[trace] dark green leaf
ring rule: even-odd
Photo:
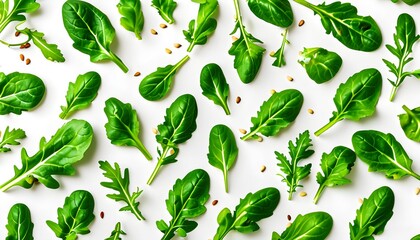
[[[36,30],[31,30],[27,28],[18,31],[21,33],[27,35],[30,40],[34,43],[34,45],[40,49],[45,58],[51,61],[62,62],[66,61],[61,52],[61,51],[56,44],[49,44],[44,38],[44,33],[39,32]]]
[[[259,18],[267,22],[280,27],[285,28],[290,26],[293,22],[293,12],[289,0],[247,0],[250,10]]]
[[[33,231],[34,225],[31,220],[31,214],[29,208],[25,204],[20,203],[13,205],[9,212],[8,217],[8,222],[6,226],[8,233],[5,240],[33,240]]]
[[[420,107],[410,110],[407,106],[403,105],[403,109],[404,109],[406,113],[398,115],[400,122],[401,127],[404,131],[406,136],[410,139],[417,142],[420,142]]]
[[[226,80],[225,76],[220,66],[214,63],[210,63],[203,67],[200,76],[200,86],[202,90],[202,94],[212,101],[217,105],[221,106],[225,110],[226,115],[230,115],[230,111],[227,102],[229,95],[229,85]]]
[[[120,0],[120,1],[117,5],[118,10],[121,15],[120,22],[121,26],[122,26],[127,30],[134,33],[136,37],[140,40],[142,39],[141,34],[142,29],[143,31],[144,22],[144,18],[143,13],[141,7],[141,1],[139,0]]]
[[[111,234],[112,235],[104,240],[122,240],[122,237],[121,239],[120,235],[126,235],[126,233],[122,230],[121,229],[121,224],[122,223],[118,222],[115,227]]]
[[[410,239],[413,240],[420,240],[420,234],[418,235],[417,235]]]
[[[0,6],[0,33],[5,29],[8,24],[14,21],[17,21],[22,22],[26,20],[26,16],[21,13],[31,13],[36,11],[40,6],[41,5],[35,1],[37,0],[14,0],[14,3],[12,9],[11,8],[9,12],[9,0],[5,0],[7,1],[1,1]]]
[[[3,115],[11,113],[20,114],[24,111],[30,110],[36,107],[41,101],[45,93],[45,86],[42,80],[36,76],[31,74],[14,72],[7,75],[0,72],[0,115]]]
[[[171,0],[152,0],[152,7],[153,7],[157,9],[159,14],[164,20],[170,24],[174,23],[175,21],[173,17],[173,15],[174,11],[177,6],[177,4],[175,1]]]
[[[90,233],[89,226],[95,217],[93,213],[94,209],[94,199],[92,195],[88,191],[82,190],[75,190],[70,196],[66,197],[63,208],[58,208],[57,212],[58,214],[58,223],[48,220],[47,225],[53,230],[57,237],[66,240],[73,240],[77,239],[77,235],[80,234],[84,235]]]
[[[0,142],[0,153],[2,152],[6,152],[11,151],[11,149],[7,147],[4,146],[8,145],[20,145],[20,143],[18,140],[22,139],[26,137],[25,131],[19,128],[20,129],[13,129],[10,131],[9,132],[9,127],[6,127],[5,131],[4,131],[2,140]],[[1,137],[1,133],[0,131],[0,135]]]
[[[420,1],[420,0],[403,0],[401,1],[409,5],[413,5],[419,3]],[[392,2],[398,2],[398,0],[392,0]],[[411,239],[413,240],[415,238]]]

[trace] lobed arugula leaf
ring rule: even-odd
[[[221,106],[225,110],[226,115],[230,115],[230,111],[227,102],[229,95],[229,85],[226,80],[224,73],[220,66],[214,63],[210,63],[203,67],[200,76],[200,86],[202,90],[202,94],[212,101],[217,105]]]
[[[126,235],[126,233],[122,230],[121,229],[121,224],[122,223],[118,222],[115,227],[111,234],[112,235],[104,240],[122,240],[122,237],[121,239],[120,235]]]
[[[405,135],[410,139],[417,142],[420,142],[420,107],[414,108],[415,109],[410,109],[405,105],[401,106],[405,111],[407,113],[398,115],[400,122],[401,127],[404,131]]]
[[[46,59],[57,62],[63,62],[66,60],[61,52],[61,51],[56,44],[51,44],[47,42],[44,38],[44,33],[40,32],[36,30],[32,30],[28,28],[26,28],[22,30],[18,30],[19,32],[28,36],[28,41],[32,40],[35,46],[39,48]]]
[[[8,222],[6,226],[8,232],[5,240],[33,240],[33,231],[34,225],[31,220],[31,214],[29,208],[25,204],[20,203],[13,205],[9,212],[8,217]]]
[[[25,138],[26,138],[26,134],[25,131],[19,128],[17,129],[11,129],[13,130],[9,131],[9,125],[5,130],[3,134],[3,136],[0,142],[0,153],[4,152],[8,152],[12,150],[11,149],[7,147],[4,146],[9,145],[20,145],[20,143],[18,140]],[[1,137],[1,133],[0,131],[0,135]]]
[[[168,23],[171,24],[175,23],[175,20],[173,16],[174,11],[177,6],[177,4],[175,1],[171,0],[152,0],[152,7],[153,7],[158,10],[159,15]]]
[[[144,16],[141,7],[141,1],[139,0],[120,0],[120,1],[117,5],[118,10],[121,15],[120,22],[121,26],[122,26],[127,30],[134,33],[136,37],[140,40],[142,39],[141,34],[142,29],[143,31],[144,21]]]
[[[269,55],[277,59],[273,62],[272,66],[281,67],[286,65],[286,63],[284,55],[286,44],[289,44],[289,42],[287,39],[288,29],[284,29],[286,30],[282,33],[283,38],[281,46],[272,56],[271,54]]]
[[[292,9],[289,0],[247,0],[250,10],[259,18],[267,22],[282,28],[286,28],[290,26],[293,22],[294,17]]]

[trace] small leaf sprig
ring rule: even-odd
[[[4,146],[8,145],[20,145],[20,143],[18,140],[26,138],[26,134],[25,131],[19,128],[17,129],[13,129],[9,131],[9,125],[5,130],[3,134],[3,136],[0,142],[0,153],[4,152],[8,152],[12,150],[11,149],[7,147]],[[0,138],[1,136],[1,131],[0,133]]]

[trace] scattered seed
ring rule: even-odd
[[[232,41],[235,41],[239,39],[235,36],[232,36]]]
[[[289,82],[290,80],[290,82],[294,80],[293,77],[289,76],[286,77]]]
[[[29,43],[25,43],[24,46],[24,48],[28,48],[32,45]]]
[[[307,110],[309,114],[314,114],[314,110],[310,108]]]
[[[359,198],[358,201],[361,205],[363,203],[363,199],[361,198]]]
[[[20,34],[20,32],[18,31],[15,32],[15,37],[18,37]]]
[[[212,203],[213,206],[217,205],[218,201],[219,200],[213,200]]]
[[[291,215],[287,215],[288,222],[289,221],[291,221]]]
[[[153,135],[154,133],[156,135],[158,132],[159,131],[155,128],[152,128]]]
[[[100,215],[101,219],[105,218],[104,217],[104,212],[102,211],[101,210]]]
[[[24,55],[22,54],[19,55],[21,61],[24,61],[25,59]]]
[[[290,227],[291,226],[291,222],[289,222],[286,224],[286,228]]]
[[[272,57],[274,57],[275,53],[275,51],[271,51],[269,55]]]
[[[307,193],[305,191],[301,191],[299,194],[299,196],[303,197],[307,196]]]
[[[263,139],[260,135],[257,139],[258,142],[262,142],[263,140]]]
[[[27,58],[25,63],[27,64],[25,65],[29,65],[31,62],[32,61],[28,58]]]
[[[171,154],[169,155],[173,155],[175,152],[174,148],[173,150],[172,148],[169,153]]]
[[[261,172],[265,172],[266,168],[266,166],[264,165],[262,165],[260,170]]]
[[[237,96],[236,98],[236,102],[238,105],[241,101],[241,97]]]
[[[162,22],[159,26],[164,29],[167,28],[167,25],[163,23]]]
[[[25,48],[25,44],[21,44],[23,45],[20,45],[20,49],[24,49]]]
[[[239,132],[242,134],[246,134],[248,132],[244,129],[239,129]]]
[[[305,23],[305,21],[303,19],[299,21],[298,26],[300,27],[304,25]]]
[[[150,30],[151,34],[156,35],[158,35],[158,32],[154,29],[152,29]]]
[[[271,88],[270,93],[272,95],[276,93],[276,90],[272,89]]]
[[[182,45],[179,43],[175,43],[174,46],[176,48],[180,48]]]
[[[420,194],[420,189],[418,186],[415,190],[415,194],[418,195]]]
[[[141,75],[141,73],[137,71],[137,72],[134,73],[134,76],[137,77]]]
[[[170,49],[166,48],[165,47],[165,52],[168,54],[172,54],[172,51]]]

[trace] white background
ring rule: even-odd
[[[408,11],[420,25],[420,5],[410,7],[403,4],[394,4],[389,0],[351,1],[358,9],[360,15],[371,15],[381,27],[384,41],[379,50],[368,53],[348,49],[330,35],[326,35],[319,18],[310,10],[291,1],[295,18],[288,37],[291,43],[286,49],[287,66],[280,68],[270,66],[274,60],[268,54],[280,46],[283,30],[259,19],[251,13],[245,1],[240,1],[244,24],[249,32],[263,41],[266,49],[262,66],[254,82],[246,85],[241,82],[233,66],[233,57],[227,54],[232,42],[230,34],[234,26],[234,9],[232,0],[220,0],[217,29],[205,46],[196,46],[191,54],[191,58],[177,74],[172,89],[166,98],[157,102],[146,101],[139,95],[138,86],[143,77],[154,71],[157,67],[175,63],[186,55],[187,44],[182,33],[190,20],[196,17],[199,5],[188,1],[179,1],[174,16],[177,22],[166,29],[158,28],[163,21],[148,1],[142,1],[146,21],[141,42],[120,26],[116,1],[90,1],[108,15],[118,35],[111,47],[130,69],[126,75],[113,63],[91,63],[88,56],[75,50],[62,24],[61,7],[64,1],[52,1],[40,0],[41,8],[28,18],[27,25],[45,33],[47,41],[58,44],[66,59],[66,63],[53,63],[44,59],[39,50],[33,47],[27,50],[13,49],[1,46],[0,71],[7,74],[16,71],[36,74],[45,82],[47,89],[45,98],[35,110],[18,115],[0,116],[0,129],[4,130],[7,126],[24,129],[28,137],[22,141],[22,145],[12,147],[12,152],[0,154],[0,183],[13,176],[13,165],[21,167],[20,148],[25,147],[32,156],[38,149],[39,139],[44,135],[48,140],[65,122],[59,118],[60,106],[65,104],[65,96],[69,82],[74,82],[78,74],[96,70],[102,76],[102,84],[97,98],[89,108],[78,112],[71,117],[90,121],[95,133],[93,144],[82,161],[76,164],[77,172],[75,176],[57,177],[62,186],[55,190],[38,185],[28,190],[16,186],[0,196],[0,238],[5,238],[7,213],[12,205],[19,202],[25,203],[31,210],[35,239],[57,239],[45,223],[46,219],[56,221],[58,207],[62,207],[65,197],[78,188],[91,191],[95,199],[95,221],[90,225],[91,233],[78,239],[105,239],[119,220],[127,234],[123,239],[159,239],[162,235],[154,224],[157,219],[171,220],[164,202],[176,179],[197,168],[204,168],[211,176],[211,196],[206,206],[208,211],[196,220],[200,225],[186,238],[195,240],[212,239],[217,229],[217,214],[225,207],[233,209],[246,194],[270,186],[279,188],[282,199],[273,216],[259,222],[261,229],[251,234],[230,233],[225,239],[271,239],[272,231],[282,232],[286,226],[288,213],[294,220],[297,215],[315,211],[325,211],[332,215],[335,226],[327,239],[349,239],[349,223],[354,220],[360,204],[358,199],[369,196],[372,191],[383,185],[391,186],[395,193],[394,215],[387,225],[384,233],[375,239],[409,239],[420,232],[420,196],[414,195],[415,188],[420,186],[419,181],[409,177],[396,181],[386,179],[381,173],[369,173],[366,165],[358,159],[350,175],[352,184],[343,187],[326,189],[317,206],[311,202],[318,187],[315,176],[318,171],[321,155],[338,145],[351,146],[351,136],[357,130],[374,129],[394,134],[412,158],[414,171],[420,172],[420,144],[406,138],[396,117],[403,112],[401,105],[406,104],[409,108],[420,107],[420,81],[408,77],[400,88],[393,103],[388,100],[391,86],[386,79],[394,77],[383,64],[381,58],[397,61],[385,48],[385,44],[393,43],[392,37],[398,15]],[[359,122],[341,121],[320,137],[313,136],[313,132],[327,123],[335,107],[332,99],[338,86],[357,71],[372,67],[377,68],[383,75],[382,93],[375,115]],[[180,145],[179,162],[163,167],[152,186],[147,186],[146,182],[156,163],[157,155],[155,137],[151,130],[164,120],[165,110],[178,96],[185,93],[192,93],[198,101],[198,128],[188,142]],[[302,92],[305,99],[301,113],[293,124],[278,136],[267,138],[262,142],[242,142],[238,128],[250,129],[250,118],[255,115],[263,101],[269,98],[271,89],[279,90],[294,88]],[[154,161],[148,162],[136,148],[112,146],[106,136],[104,125],[107,121],[103,111],[105,99],[116,97],[122,101],[131,103],[138,113],[142,127],[141,139],[154,157]],[[302,198],[296,193],[292,201],[287,201],[287,187],[281,180],[274,151],[288,153],[287,142],[308,128],[311,133],[315,154],[302,163],[313,163],[312,174],[302,183],[309,196]],[[140,209],[147,220],[140,222],[131,213],[118,211],[124,204],[105,197],[113,191],[100,186],[100,182],[106,180],[98,166],[98,160],[118,161],[122,168],[130,168],[131,191],[138,187],[145,191],[140,198]],[[229,174],[230,193],[224,193],[222,172],[208,164],[207,156],[209,130],[218,123],[226,124],[234,131],[239,149],[238,162]],[[343,59],[342,68],[333,80],[320,86],[308,78],[303,68],[297,63],[298,53],[304,47],[323,47],[338,53]],[[231,89],[229,103],[232,115],[227,117],[221,108],[215,105],[201,94],[199,75],[202,67],[211,62],[218,63],[223,69]],[[416,43],[413,63],[407,64],[407,69],[420,68],[420,47]],[[13,36],[14,30],[10,27],[1,34],[1,38],[11,41],[21,41]],[[27,66],[19,58],[21,52],[33,62]],[[172,48],[175,41],[184,45],[179,49]],[[286,75],[294,76],[295,82],[286,81]],[[173,49],[172,56],[165,53],[165,47]],[[158,31],[158,36],[149,34],[152,27]],[[296,26],[300,19],[307,21],[302,27]],[[236,96],[242,96],[241,104],[235,103]],[[259,172],[262,165],[267,165],[265,173]],[[132,77],[137,70],[143,74],[139,77]],[[210,204],[215,199],[220,201],[215,207]],[[314,109],[314,115],[307,114],[308,108]],[[98,216],[102,210],[105,214],[104,220]]]

